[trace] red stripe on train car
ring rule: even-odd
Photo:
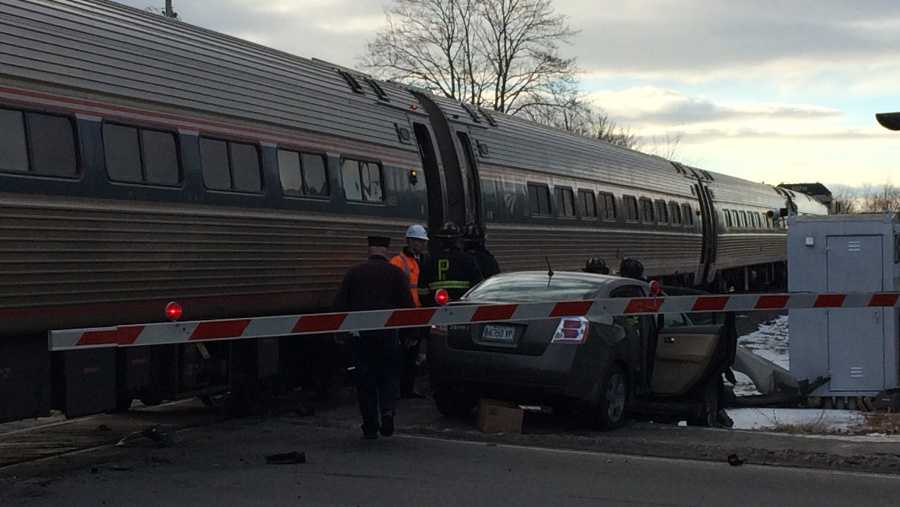
[[[384,326],[388,327],[417,326],[429,325],[430,321],[437,309],[435,308],[422,308],[420,309],[413,309],[394,311]]]
[[[729,296],[699,296],[695,302],[692,308],[693,311],[720,311],[724,310],[730,300]]]
[[[900,298],[900,294],[882,293],[875,293],[871,298],[867,306],[872,307],[891,307],[895,306]]]
[[[654,313],[658,312],[665,300],[665,298],[634,298],[630,300],[623,313],[625,314],[644,313]]]
[[[549,316],[552,318],[561,317],[585,316],[593,305],[593,301],[577,301],[575,302],[562,302],[555,305]]]
[[[318,332],[338,331],[347,317],[346,313],[341,314],[333,314],[317,315],[301,316],[296,325],[294,326],[293,331],[298,333],[303,332],[307,333]]]
[[[847,296],[843,294],[822,294],[817,296],[813,306],[815,308],[834,308],[841,307],[846,299]]]
[[[494,321],[507,320],[511,319],[518,306],[519,305],[514,304],[508,305],[491,305],[478,307],[471,319],[471,322],[477,322]]]
[[[766,310],[775,309],[784,309],[791,297],[787,295],[772,295],[770,296],[760,296],[754,306],[754,309]]]
[[[240,337],[244,332],[251,322],[250,319],[241,319],[239,320],[204,322],[200,323],[195,329],[189,339],[190,341],[199,340],[209,340],[227,338]]]
[[[80,346],[103,345],[129,345],[134,343],[144,328],[144,326],[125,326],[116,329],[108,330],[88,331],[83,333],[76,345]]]

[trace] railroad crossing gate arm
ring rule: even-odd
[[[881,292],[877,293],[804,293],[684,296],[627,298],[605,298],[593,300],[512,304],[452,305],[444,307],[298,315],[184,322],[170,322],[68,330],[49,331],[49,347],[51,351],[78,350],[93,347],[126,347],[345,332],[351,332],[433,326],[460,325],[487,322],[510,322],[581,316],[596,318],[604,316],[679,313],[739,312],[824,308],[831,309],[873,307],[900,307],[900,292]]]

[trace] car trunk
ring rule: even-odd
[[[449,348],[458,350],[481,351],[516,355],[539,356],[543,355],[551,341],[561,319],[548,319],[518,323],[492,323],[454,326],[449,327],[447,340]]]

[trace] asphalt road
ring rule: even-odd
[[[86,454],[69,460],[68,467],[27,477],[0,477],[0,505],[76,506],[323,505],[512,505],[519,506],[582,505],[673,506],[696,505],[831,505],[896,505],[900,490],[900,477],[868,474],[748,465],[733,467],[726,463],[627,456],[590,452],[492,444],[407,435],[363,442],[355,430],[311,426],[296,419],[281,418],[264,421],[231,421],[214,426],[182,432],[174,446],[159,450],[143,443],[102,457]],[[264,462],[267,454],[297,450],[307,452],[307,464],[269,465]]]

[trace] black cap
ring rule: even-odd
[[[381,247],[388,248],[390,245],[390,238],[382,236],[368,236],[368,245],[371,247]]]

